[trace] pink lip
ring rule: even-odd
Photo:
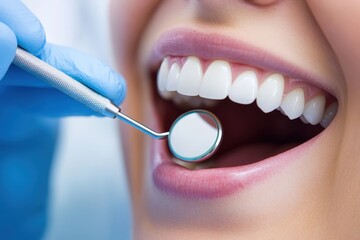
[[[155,186],[162,191],[175,196],[188,199],[211,199],[226,196],[239,191],[257,183],[258,182],[264,180],[286,165],[297,159],[297,156],[301,156],[303,152],[309,150],[314,145],[321,134],[320,134],[310,140],[292,149],[277,155],[252,164],[236,167],[209,169],[189,170],[173,162],[171,157],[166,150],[167,146],[167,141],[162,141],[152,140],[152,151],[151,155],[152,161],[152,175]]]
[[[155,186],[162,191],[173,196],[190,199],[211,199],[226,196],[235,193],[266,179],[283,167],[294,161],[306,151],[315,146],[316,141],[323,134],[320,134],[312,139],[296,147],[277,155],[252,164],[236,167],[195,170],[189,170],[174,163],[167,149],[167,141],[151,140],[152,177]],[[169,55],[178,56],[188,56],[193,55],[205,59],[223,59],[234,62],[249,65],[282,73],[290,77],[307,81],[317,84],[316,78],[312,77],[306,72],[259,49],[237,40],[226,38],[217,34],[206,34],[187,29],[178,29],[165,33],[159,40],[152,53],[150,65],[156,68],[164,57]],[[151,109],[156,129],[159,129],[160,123],[154,107]],[[328,89],[330,86],[320,86],[324,89]]]

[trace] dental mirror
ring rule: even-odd
[[[168,144],[170,149],[174,156],[181,160],[189,162],[200,162],[210,157],[219,147],[222,137],[222,127],[217,117],[210,112],[203,110],[194,110],[185,113],[175,120],[169,131]]]
[[[117,117],[146,134],[156,139],[168,139],[168,145],[171,152],[175,157],[183,161],[190,162],[200,162],[205,160],[212,156],[219,147],[222,137],[222,127],[218,118],[209,111],[199,109],[187,112],[179,116],[172,125],[169,132],[158,133],[136,121],[119,111],[116,114]]]

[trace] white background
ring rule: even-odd
[[[51,191],[48,228],[45,240],[65,240],[80,239],[93,240],[131,239],[131,221],[130,206],[121,152],[121,147],[117,122],[111,119],[85,118],[68,118],[63,121],[56,158],[54,162],[53,172],[50,184]],[[22,0],[39,18],[45,29],[48,41],[54,43],[73,47],[101,59],[114,67],[109,36],[108,13],[108,0],[99,1],[89,0]]]

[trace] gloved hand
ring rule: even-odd
[[[124,99],[126,88],[123,78],[100,62],[67,48],[59,47],[46,43],[43,27],[36,17],[18,0],[0,0],[0,239],[39,239],[45,230],[49,172],[54,152],[58,127],[58,120],[53,117],[91,115],[95,113],[53,88],[11,64],[14,57],[17,45],[59,69],[118,104]]]

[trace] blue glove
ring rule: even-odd
[[[0,239],[40,239],[46,227],[46,217],[49,174],[57,138],[58,128],[58,121],[56,117],[96,115],[93,111],[39,80],[11,64],[15,55],[16,46],[19,46],[59,69],[118,104],[123,101],[126,90],[124,80],[107,66],[96,60],[67,48],[47,44],[43,27],[36,17],[18,0],[0,0]]]

